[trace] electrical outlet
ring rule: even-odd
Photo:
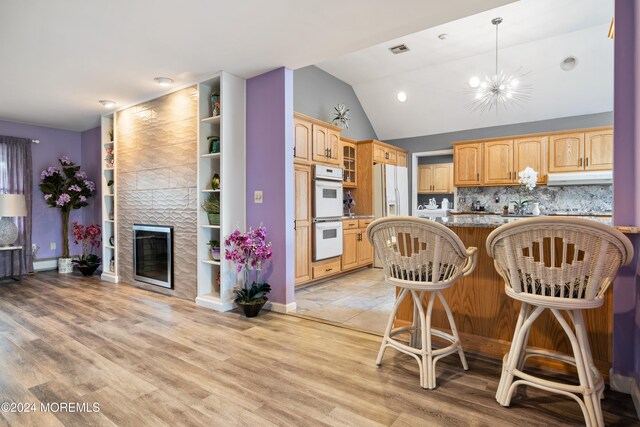
[[[57,247],[56,242],[51,242],[50,245],[50,250],[56,250]]]
[[[254,203],[258,204],[262,204],[263,202],[263,191],[254,191]]]

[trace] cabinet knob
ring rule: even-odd
[[[479,173],[477,173],[477,181],[479,181]]]
[[[579,158],[579,166],[581,167],[583,165],[583,161],[582,158]]]
[[[589,159],[590,158],[586,157],[585,162],[585,166],[588,167],[589,165]]]

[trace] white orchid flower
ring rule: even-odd
[[[519,172],[519,184],[526,186],[528,190],[536,187],[537,178],[538,174],[532,167],[527,166],[523,171]]]

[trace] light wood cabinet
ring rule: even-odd
[[[369,219],[365,220],[343,220],[343,245],[342,266],[342,271],[360,267],[372,264],[373,260],[373,248],[366,235],[366,228],[372,220]]]
[[[337,274],[341,272],[341,261],[340,257],[337,257],[315,263],[312,268],[312,273],[313,279],[319,279],[331,276]]]
[[[482,143],[471,143],[467,144],[454,145],[454,186],[479,186],[482,182],[481,177],[482,165]]]
[[[487,185],[508,185],[513,183],[514,168],[513,165],[513,140],[500,140],[483,143],[484,158],[483,177],[483,183]]]
[[[513,144],[514,162],[514,174],[513,179],[516,184],[519,180],[518,173],[528,167],[533,168],[538,174],[537,184],[545,184],[547,180],[547,172],[546,157],[548,140],[548,136],[534,136],[523,138],[515,139]]]
[[[294,281],[296,285],[312,280],[311,269],[312,248],[311,243],[312,228],[311,215],[311,184],[312,180],[311,167],[306,165],[294,164],[294,190],[295,194],[294,215],[294,243],[295,247],[294,274]]]
[[[298,118],[294,118],[294,162],[299,163],[308,164],[312,159],[311,150],[312,152],[312,124],[307,121]]]
[[[452,172],[453,164],[451,163],[440,164],[418,165],[418,193],[427,194],[444,194],[453,192]]]
[[[357,228],[355,229],[344,229],[343,234],[343,244],[342,267],[345,271],[346,270],[357,267],[358,265],[358,237],[360,232]]]
[[[337,130],[329,129],[327,131],[328,138],[327,142],[328,154],[329,152],[328,158],[326,162],[331,164],[340,165],[340,134]]]
[[[584,152],[585,158],[585,170],[595,171],[602,170],[611,170],[613,167],[613,129],[609,128],[601,130],[585,133],[585,148]]]
[[[373,163],[381,163],[393,165],[396,165],[397,160],[397,156],[398,150],[390,148],[385,145],[377,143],[373,143]],[[405,161],[406,164],[406,153],[404,153]]]
[[[560,172],[574,172],[584,170],[583,157],[584,159],[584,132],[576,133],[553,135],[549,136],[549,173]]]
[[[403,167],[407,167],[407,153],[399,150],[397,150],[396,165],[399,166]]]
[[[355,188],[357,185],[357,173],[356,168],[357,164],[356,149],[356,144],[348,141],[344,138],[341,139],[342,163],[344,172],[343,181],[343,186],[346,188]]]
[[[327,162],[329,146],[329,141],[328,129],[322,126],[312,124],[312,145],[313,153],[312,157],[313,161],[318,162]]]

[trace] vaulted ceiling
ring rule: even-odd
[[[521,0],[516,2],[398,38],[317,64],[322,69],[352,85],[379,138],[385,140],[586,114],[613,111],[613,42],[607,35],[613,12],[613,0]],[[521,68],[529,72],[524,81],[532,86],[531,101],[519,107],[482,113],[470,111],[469,105],[473,98],[468,82],[470,77],[493,74],[495,65],[495,28],[490,22],[496,16],[504,19],[499,29],[499,67],[508,72]],[[559,65],[568,55],[577,58],[577,66],[571,71],[563,71]],[[411,50],[396,56],[388,48],[402,43],[406,44]],[[407,93],[407,102],[399,103],[395,95],[400,91]],[[446,34],[444,41],[439,38],[440,34]]]
[[[37,124],[74,130],[84,130],[97,125],[99,115],[104,111],[98,103],[98,99],[109,99],[124,105],[165,92],[152,81],[155,76],[171,77],[179,85],[220,70],[225,70],[243,77],[250,77],[281,66],[299,68],[504,4],[514,0],[458,0],[450,3],[439,0],[329,0],[317,1],[279,0],[250,0],[234,1],[212,0],[118,0],[98,1],[76,0],[3,0],[0,4],[0,119]]]

